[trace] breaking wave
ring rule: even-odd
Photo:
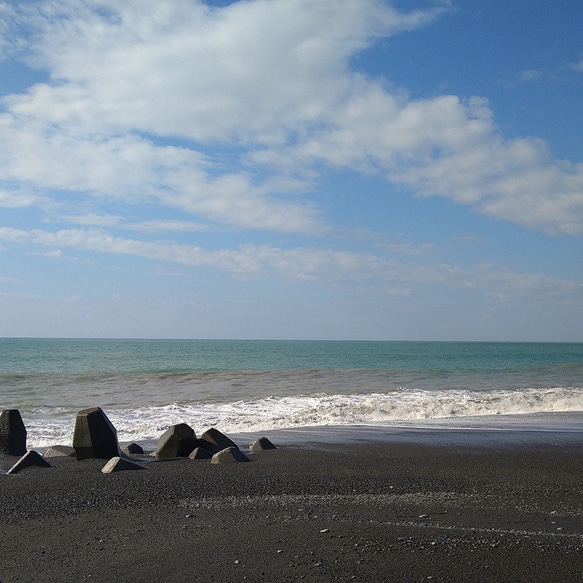
[[[198,434],[212,426],[228,433],[249,433],[292,428],[328,426],[385,426],[403,421],[560,412],[583,411],[583,387],[555,387],[542,389],[476,391],[464,390],[411,390],[405,389],[383,393],[355,394],[319,394],[263,398],[222,403],[178,402],[165,405],[120,409],[104,410],[116,428],[120,442],[156,440],[170,425],[187,422]],[[71,443],[77,410],[45,407],[29,411],[24,419],[27,427],[29,447],[44,447],[60,443]]]

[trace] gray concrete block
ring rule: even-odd
[[[74,432],[73,445],[78,460],[95,458],[110,459],[119,455],[119,446],[117,438],[117,432],[113,425],[106,415],[100,407],[84,409],[77,414]]]
[[[213,455],[211,462],[213,464],[224,464],[240,462],[245,462],[250,461],[248,457],[240,451],[238,447],[229,447]]]
[[[27,432],[18,409],[7,409],[0,413],[0,454],[17,455],[21,456],[25,454],[27,450],[26,446]]]
[[[157,459],[168,459],[178,457],[187,457],[193,451],[196,446],[196,436],[194,431],[188,424],[182,423],[170,427],[160,438],[155,454]]]
[[[37,451],[31,450],[22,456],[7,472],[7,474],[14,474],[26,468],[35,466],[40,467],[52,467]]]

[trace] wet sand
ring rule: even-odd
[[[469,439],[432,439],[429,429],[422,440],[415,432],[403,430],[382,440],[293,445],[288,438],[280,449],[251,454],[251,462],[212,466],[208,460],[177,460],[147,463],[147,470],[102,474],[103,460],[50,459],[53,468],[29,468],[15,475],[0,475],[0,581],[144,581],[153,582],[182,581],[359,581],[552,582],[579,581],[583,572],[583,439],[574,433],[567,440],[523,434],[512,440],[503,435]]]

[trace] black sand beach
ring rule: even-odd
[[[52,468],[28,468],[15,475],[0,475],[0,581],[142,581],[155,582],[178,581],[381,581],[402,582],[441,581],[552,582],[581,581],[583,569],[583,448],[580,437],[565,443],[529,441],[528,436],[514,443],[468,440],[469,445],[403,439],[342,444],[324,443],[317,447],[285,447],[251,454],[251,462],[213,466],[206,460],[181,460],[148,463],[148,470],[101,474],[104,461],[51,458]]]

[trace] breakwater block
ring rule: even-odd
[[[141,470],[146,469],[146,467],[126,458],[121,457],[117,456],[109,460],[101,470],[101,472],[106,474],[129,470]]]
[[[26,468],[35,466],[40,467],[52,467],[37,451],[31,450],[22,456],[7,472],[7,474],[14,474]]]
[[[100,407],[95,407],[82,410],[77,414],[74,431],[73,444],[76,454],[78,460],[97,458],[108,459],[119,456],[119,446],[117,438],[117,431],[109,419]]]
[[[210,428],[202,434],[196,445],[213,453],[217,453],[227,448],[232,447],[239,448],[232,440],[215,428]]]
[[[65,457],[75,457],[76,453],[74,448],[69,446],[61,445],[55,445],[48,448],[44,455],[44,458]]]
[[[250,448],[251,451],[270,450],[277,449],[275,445],[266,437],[262,437],[251,443]]]
[[[155,452],[156,459],[169,459],[179,457],[187,457],[193,451],[196,446],[196,436],[194,431],[187,423],[180,423],[169,428],[160,438],[158,443],[158,447]]]
[[[142,447],[138,444],[133,442],[123,447],[123,452],[130,455],[143,455],[144,451]]]
[[[213,455],[211,452],[201,447],[196,447],[191,453],[188,457],[193,460],[200,459],[211,459]]]
[[[246,462],[250,460],[246,455],[242,453],[238,447],[229,447],[219,452],[214,454],[211,460],[211,464],[225,464],[239,462]]]
[[[24,455],[27,451],[26,444],[27,432],[20,413],[18,409],[7,409],[0,412],[0,453],[11,455]]]

